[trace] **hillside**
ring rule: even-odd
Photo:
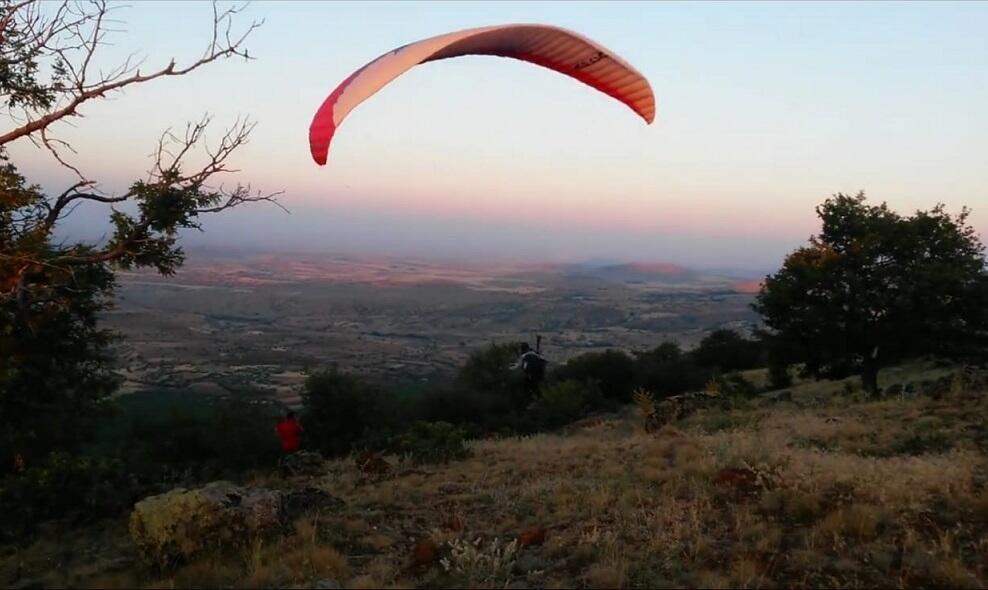
[[[378,477],[362,473],[351,459],[327,461],[317,476],[289,478],[259,473],[250,485],[292,489],[317,486],[342,502],[338,506],[296,520],[285,534],[258,539],[159,573],[140,565],[122,518],[68,533],[53,524],[30,546],[4,548],[0,562],[0,582],[8,586],[197,587],[338,587],[549,587],[899,587],[904,586],[985,587],[988,577],[988,397],[984,388],[955,377],[940,395],[865,401],[849,382],[796,384],[788,401],[770,402],[771,396],[733,401],[724,409],[705,409],[652,435],[644,433],[636,409],[581,422],[555,434],[471,442],[473,457],[443,466],[412,466],[389,457],[394,469]],[[887,371],[885,385],[943,378],[948,370],[929,367]],[[507,544],[520,535],[529,545],[519,550]]]

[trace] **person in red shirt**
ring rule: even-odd
[[[293,411],[288,411],[284,419],[278,422],[276,427],[276,431],[281,440],[282,450],[287,454],[293,453],[299,449],[301,432],[303,430]]]

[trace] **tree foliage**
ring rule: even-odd
[[[113,392],[116,380],[108,362],[112,335],[98,326],[98,314],[112,304],[115,272],[120,269],[151,268],[165,275],[173,273],[185,258],[177,240],[179,230],[199,227],[199,217],[255,201],[272,201],[275,195],[255,192],[248,185],[217,186],[217,177],[232,171],[227,162],[233,152],[245,144],[255,124],[241,119],[207,148],[205,139],[210,117],[188,124],[183,134],[165,130],[157,142],[149,170],[120,192],[109,191],[71,161],[77,149],[58,137],[61,127],[82,116],[85,105],[155,80],[190,74],[220,59],[248,56],[243,43],[261,23],[253,22],[237,31],[233,24],[241,8],[213,9],[213,33],[200,58],[181,66],[174,61],[144,74],[133,57],[110,69],[98,67],[110,30],[112,8],[102,1],[51,3],[9,0],[0,4],[0,106],[6,113],[7,128],[0,131],[0,430],[0,472],[10,468],[13,459],[33,459],[56,449],[71,450],[85,417]],[[26,179],[12,160],[9,148],[17,142],[33,142],[76,179],[54,193]],[[67,240],[57,234],[60,224],[81,202],[105,205],[113,234],[96,244]]]
[[[303,441],[306,446],[317,449],[328,455],[342,455],[351,451],[354,443],[372,431],[377,424],[379,410],[378,395],[368,384],[352,375],[332,369],[313,373],[306,378],[302,398],[305,410],[301,418],[304,430]]]
[[[762,365],[762,349],[760,341],[747,339],[735,330],[723,328],[715,330],[703,338],[697,348],[692,352],[692,356],[701,367],[715,368],[722,372],[728,372],[751,369]]]
[[[925,355],[960,358],[983,350],[988,322],[988,275],[983,247],[973,228],[967,225],[968,209],[951,216],[942,205],[907,216],[898,215],[885,204],[871,205],[862,192],[855,196],[838,194],[816,208],[823,227],[808,245],[790,253],[779,272],[767,277],[754,305],[779,340],[773,347],[788,354],[791,362],[802,362],[808,375],[836,378],[859,373],[867,390],[876,392],[878,369],[896,362]]]
[[[585,353],[573,358],[553,371],[551,375],[553,381],[575,381],[581,383],[589,381],[596,383],[604,397],[624,403],[631,401],[631,394],[635,384],[635,361],[630,355],[618,350],[608,350],[601,352]]]

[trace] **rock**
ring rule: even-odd
[[[506,587],[507,590],[528,590],[530,587],[527,581],[523,579],[516,579],[509,583]]]
[[[701,409],[713,406],[723,401],[719,395],[705,392],[694,392],[668,397],[661,401],[657,406],[658,423],[663,424],[684,419]]]
[[[461,494],[467,492],[469,488],[465,484],[453,482],[443,482],[438,487],[439,494]]]
[[[283,521],[289,522],[302,515],[318,511],[336,510],[345,505],[343,501],[318,488],[309,486],[299,489],[293,489],[282,493],[282,503]]]
[[[108,559],[99,564],[97,571],[104,573],[108,573],[124,571],[134,565],[135,559],[127,556],[119,556],[114,558]]]
[[[338,590],[342,589],[342,585],[338,580],[330,578],[326,578],[318,580],[314,583],[313,588],[320,590]]]
[[[713,483],[717,486],[731,489],[743,493],[749,493],[755,491],[759,486],[757,474],[753,470],[742,468],[724,468],[718,472],[714,478]]]
[[[243,513],[248,531],[260,531],[272,528],[282,523],[282,495],[276,491],[256,489],[247,489],[246,494],[242,496],[239,508]]]
[[[193,490],[177,488],[166,493],[146,498],[136,504],[129,520],[129,533],[144,559],[162,567],[210,548],[223,545],[238,544],[255,535],[278,528],[281,524],[281,496],[278,492],[261,488],[244,488],[221,480]]]
[[[413,549],[410,567],[428,567],[438,561],[439,557],[439,549],[435,542],[430,539],[425,539],[418,542]]]
[[[521,555],[517,558],[512,566],[512,572],[517,575],[526,575],[533,572],[539,571],[544,572],[548,567],[547,561],[533,554],[526,553]]]
[[[767,401],[770,403],[778,403],[783,402],[792,401],[792,392],[789,390],[781,390],[783,391],[774,392],[766,396]]]
[[[355,461],[358,468],[362,473],[370,475],[382,475],[388,473],[392,466],[382,457],[379,454],[368,451],[364,451],[357,456]]]
[[[279,462],[279,467],[284,474],[293,476],[300,475],[318,475],[324,471],[324,458],[317,452],[303,450],[295,452],[284,457]]]

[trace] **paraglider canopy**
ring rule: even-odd
[[[551,69],[580,81],[624,103],[649,124],[655,119],[655,101],[651,87],[642,74],[607,49],[580,34],[557,27],[531,24],[517,24],[476,28],[441,35],[402,46],[375,59],[346,78],[321,105],[310,124],[309,135],[311,155],[318,165],[324,165],[328,157],[329,146],[337,128],[350,111],[400,75],[418,64],[466,55],[489,55],[516,59]]]

